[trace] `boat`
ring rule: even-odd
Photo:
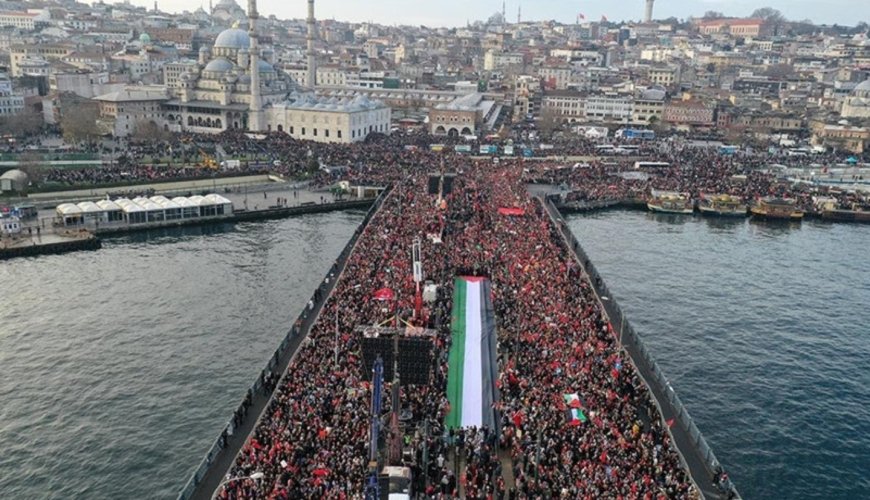
[[[814,205],[818,213],[822,219],[835,222],[855,222],[870,223],[870,203],[863,200],[856,201],[850,204],[841,204],[836,198],[830,197],[813,197]]]
[[[801,221],[806,213],[797,208],[795,200],[790,199],[769,197],[760,199],[757,204],[751,207],[751,215],[756,218],[774,220]]]
[[[862,209],[851,210],[839,209],[834,210],[825,210],[821,212],[822,219],[837,222],[853,222],[870,223],[870,210]]]
[[[748,214],[747,206],[740,197],[726,194],[701,194],[698,207],[702,215],[712,216],[733,217],[744,217]]]
[[[693,204],[688,195],[682,193],[659,191],[652,191],[652,198],[648,201],[647,206],[649,210],[655,213],[686,214],[692,214],[694,210]]]

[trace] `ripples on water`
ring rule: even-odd
[[[221,429],[363,217],[361,212],[315,215],[269,222],[158,231],[105,241],[103,250],[2,262],[0,268],[0,498],[174,498]]]
[[[568,218],[571,227],[694,418],[721,462],[727,467],[740,492],[747,498],[867,498],[870,487],[870,434],[866,431],[870,413],[870,276],[867,250],[870,239],[870,226],[805,222],[800,226],[678,216],[655,216],[638,212],[612,211]]]

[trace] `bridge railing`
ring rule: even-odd
[[[232,436],[236,430],[243,426],[249,417],[257,419],[260,415],[247,415],[247,404],[253,396],[264,389],[264,382],[277,366],[293,340],[300,335],[304,336],[312,325],[314,318],[310,313],[316,310],[326,302],[329,294],[325,292],[330,284],[325,277],[293,326],[287,333],[257,378],[247,391],[246,395],[207,452],[202,460],[178,495],[178,500],[189,500],[206,474],[226,445],[227,437]],[[338,257],[327,275],[337,279],[339,271],[343,266],[368,223],[381,206],[391,190],[387,187],[376,200]],[[271,400],[276,385],[268,395]]]
[[[640,356],[631,356],[638,370],[638,374],[645,380],[652,394],[652,399],[658,407],[661,415],[669,414],[674,416],[673,425],[665,425],[684,465],[691,472],[687,457],[692,456],[701,461],[706,477],[696,477],[692,474],[692,479],[702,492],[716,492],[722,497],[739,498],[738,493],[730,481],[726,488],[716,484],[714,479],[722,469],[720,463],[677,394],[638,334],[624,314],[622,309],[578,240],[559,213],[552,198],[547,198],[543,207],[548,212],[569,246],[579,260],[602,304],[621,345],[631,355],[629,347],[633,347]],[[689,446],[680,446],[680,442],[687,442],[675,438],[676,433],[684,433]],[[652,376],[644,376],[645,372]]]

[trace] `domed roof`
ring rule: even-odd
[[[275,72],[275,70],[272,65],[268,63],[268,62],[261,59],[259,60],[258,61],[259,71],[260,73]]]
[[[216,7],[238,7],[238,4],[234,1],[236,0],[219,0],[221,1],[217,2]]]
[[[28,181],[28,177],[26,173],[21,170],[16,169],[12,169],[7,171],[1,175],[0,174],[0,179],[8,180],[12,180],[14,182],[25,183]]]
[[[246,31],[236,28],[230,28],[220,33],[216,39],[214,46],[216,48],[248,49],[250,46],[250,37]]]
[[[868,79],[856,86],[853,92],[870,92],[870,79]]]
[[[150,35],[146,33],[142,33],[139,38],[139,41],[144,44],[146,44],[151,43],[151,39]]]
[[[228,60],[224,58],[216,58],[209,62],[204,69],[205,72],[218,72],[222,73],[231,71],[234,67],[232,63]]]

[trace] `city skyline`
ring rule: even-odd
[[[458,0],[446,0],[436,3],[420,3],[411,10],[403,0],[380,0],[374,3],[357,3],[349,5],[344,0],[317,0],[317,18],[354,22],[372,22],[385,25],[401,24],[454,27],[478,20],[485,20],[495,13],[501,11],[502,2],[495,0],[468,5]],[[656,0],[654,19],[699,17],[709,10],[721,12],[727,16],[746,17],[758,8],[771,7],[779,10],[790,20],[810,19],[818,24],[838,24],[852,26],[863,21],[870,22],[870,3],[856,6],[853,0],[832,0],[822,5],[812,0],[704,0]],[[521,4],[523,20],[554,20],[564,23],[574,22],[580,13],[588,20],[598,20],[605,15],[611,22],[641,20],[644,12],[644,1],[622,0],[613,4],[585,1],[547,0],[510,0],[505,3],[508,22],[516,22],[518,9]],[[306,15],[307,1],[286,2],[275,0],[261,0],[257,3],[263,16],[274,15],[281,19],[304,19]],[[171,5],[158,3],[161,10],[168,12],[193,11],[200,7],[208,9],[208,3],[201,0],[172,0]],[[132,0],[133,4],[150,8],[154,5],[152,0]],[[243,8],[247,2],[236,0]]]

